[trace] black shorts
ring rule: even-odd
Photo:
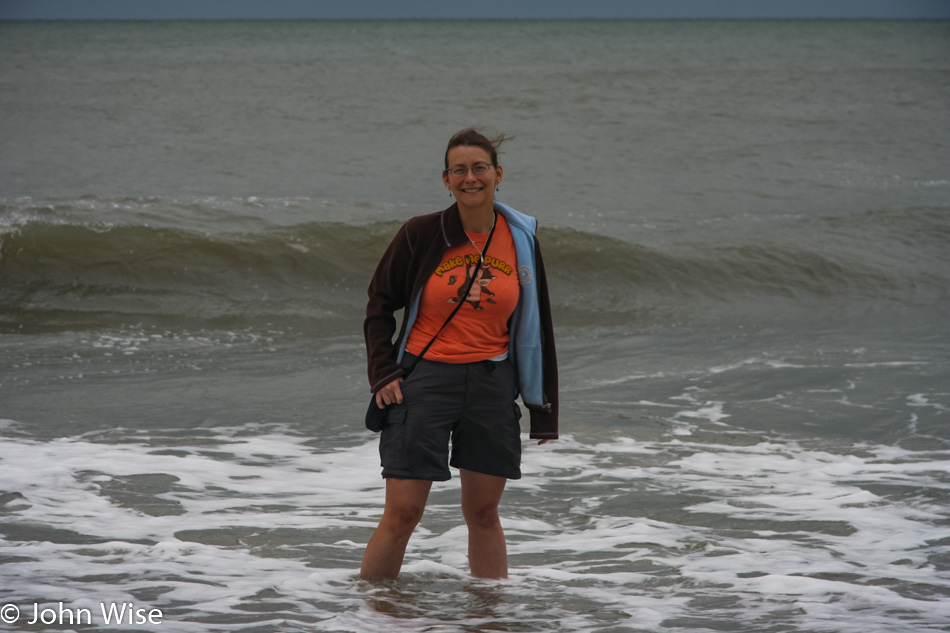
[[[461,364],[443,363],[424,359],[417,362],[409,376],[401,385],[404,401],[402,405],[390,405],[386,423],[381,433],[380,452],[383,477],[443,481],[451,478],[449,466],[512,479],[521,478],[520,410],[515,402],[518,391],[516,373],[509,361],[485,361]],[[451,439],[451,458],[448,452]]]

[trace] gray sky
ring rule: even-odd
[[[463,2],[444,0],[0,0],[0,19],[284,19],[307,18],[311,19],[474,18],[504,19],[509,18],[894,18],[950,18],[950,0],[478,0]]]

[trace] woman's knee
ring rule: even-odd
[[[466,523],[469,527],[486,529],[493,528],[500,523],[497,505],[485,505],[474,507],[463,507],[463,513]]]
[[[424,512],[424,506],[402,505],[385,508],[382,523],[394,531],[412,531],[420,521]]]
[[[420,521],[424,512],[430,487],[432,482],[421,480],[403,480],[389,479],[387,483],[386,501],[381,525],[396,532],[411,532]]]

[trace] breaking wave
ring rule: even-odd
[[[151,226],[71,223],[35,218],[5,225],[0,233],[0,328],[7,330],[71,328],[134,320],[241,323],[289,321],[347,328],[362,315],[367,284],[378,258],[398,228],[397,222],[371,222],[360,226],[336,222],[313,222],[241,232],[215,232]],[[814,239],[777,235],[766,240],[705,243],[656,248],[568,228],[543,229],[540,236],[559,323],[573,324],[701,319],[708,314],[771,310],[813,311],[815,307],[902,305],[945,305],[950,295],[950,268],[941,249],[927,247],[929,242],[945,244],[950,231],[939,210],[923,209],[864,218],[865,231],[886,232],[894,247],[887,255],[869,245],[855,246],[853,222],[848,231],[835,219],[809,229]],[[895,215],[903,222],[895,228]]]

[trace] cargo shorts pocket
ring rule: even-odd
[[[387,423],[382,430],[380,440],[379,448],[381,464],[384,470],[405,471],[409,469],[409,457],[406,444],[407,429],[405,424],[407,411],[404,407],[397,405],[392,405],[387,417]]]

